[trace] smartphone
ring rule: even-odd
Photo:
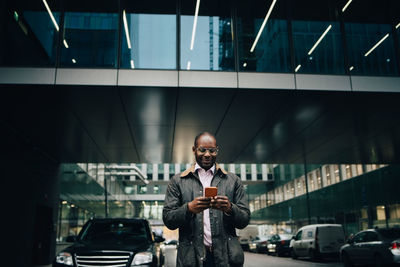
[[[206,187],[205,190],[205,197],[213,197],[217,196],[217,187]]]

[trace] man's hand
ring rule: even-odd
[[[188,207],[189,211],[196,214],[197,213],[199,213],[208,208],[210,208],[211,198],[207,197],[197,197],[192,201],[188,203]]]
[[[215,209],[220,210],[228,214],[231,212],[232,206],[227,196],[217,196],[211,199],[211,207]]]

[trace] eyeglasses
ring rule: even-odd
[[[218,152],[219,151],[218,148],[209,148],[199,147],[195,149],[197,150],[197,151],[202,154],[205,154],[207,150],[208,150],[211,155],[216,155]]]

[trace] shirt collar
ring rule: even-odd
[[[207,171],[204,169],[196,162],[195,164],[195,168],[194,170],[195,172],[200,169],[202,169],[206,172],[210,170],[211,170],[212,174],[215,174],[215,164],[208,170]]]

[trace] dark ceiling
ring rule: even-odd
[[[371,93],[279,90],[177,88],[83,86],[15,86],[1,85],[1,119],[2,135],[16,135],[20,141],[59,162],[109,162],[185,163],[193,161],[191,149],[195,135],[203,131],[208,131],[216,135],[220,149],[219,161],[225,163],[304,163],[304,156],[307,163],[400,163],[400,93]]]

